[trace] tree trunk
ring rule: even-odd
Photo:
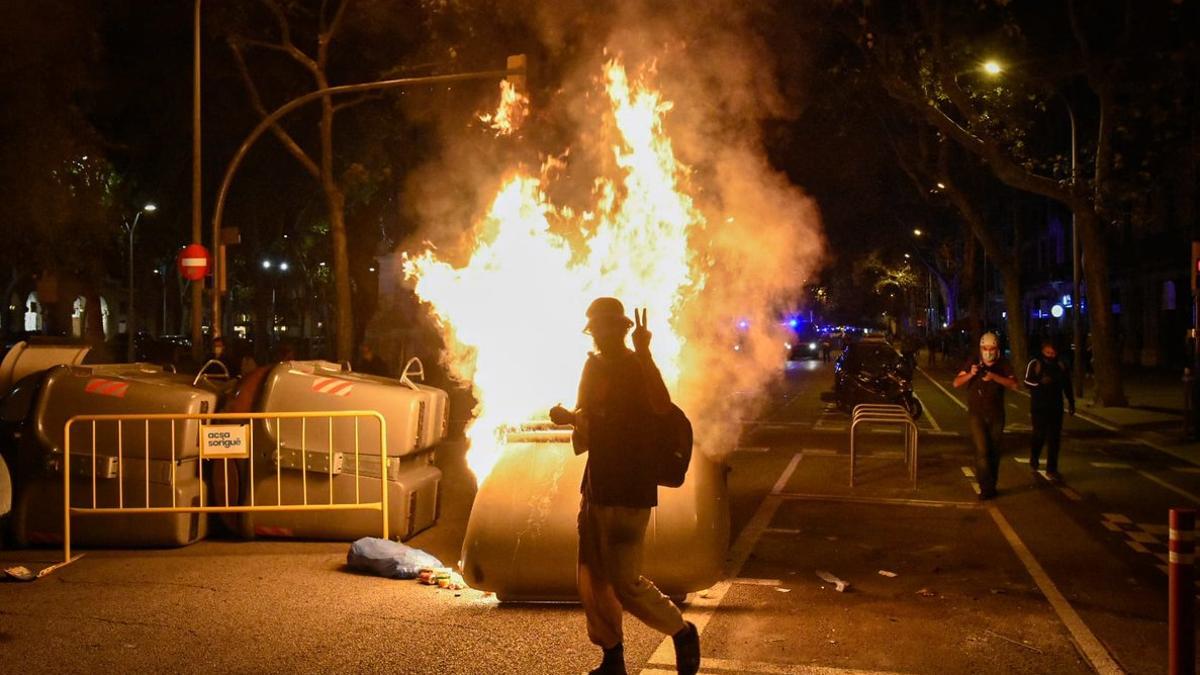
[[[975,336],[979,334],[982,328],[981,319],[981,305],[978,283],[978,241],[972,236],[968,236],[964,242],[964,258],[961,279],[961,286],[966,295],[966,305],[965,309],[968,326],[967,330],[970,335]]]
[[[1124,393],[1119,353],[1116,344],[1111,291],[1108,278],[1108,258],[1107,243],[1095,212],[1091,209],[1077,205],[1075,216],[1085,262],[1083,273],[1086,286],[1087,312],[1089,320],[1092,354],[1092,363],[1096,384],[1096,398],[1105,406],[1128,406]]]
[[[321,99],[322,112],[320,125],[321,145],[320,177],[329,217],[333,250],[333,268],[335,284],[336,317],[335,338],[335,354],[338,362],[351,360],[353,352],[354,330],[347,235],[345,217],[345,198],[333,175],[333,105],[330,97],[326,96]],[[322,74],[318,79],[319,88],[328,88],[328,83]]]
[[[1028,360],[1028,352],[1025,315],[1022,304],[1022,297],[1019,266],[1014,265],[1006,265],[998,268],[1003,279],[1004,295],[1007,317],[1007,326],[1009,334],[1009,344],[1012,356],[1011,362],[1015,371],[1021,372]]]

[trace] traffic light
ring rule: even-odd
[[[511,74],[506,78],[518,94],[528,96],[527,86],[528,62],[526,54],[516,54],[507,56],[506,65],[506,69],[511,71],[516,70],[522,71],[517,74]]]

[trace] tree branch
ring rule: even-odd
[[[342,25],[346,8],[351,0],[340,0],[333,19],[327,27],[323,27],[318,37],[318,63],[323,70],[328,62],[328,49]],[[321,21],[323,25],[327,0],[323,0],[321,10]]]
[[[336,112],[355,106],[368,101],[378,100],[383,98],[383,94],[379,92],[375,92],[362,95],[353,99],[347,100],[333,105],[333,111]]]
[[[277,46],[267,42],[263,46],[282,50],[315,75],[319,72],[318,65],[292,42],[289,23],[285,13],[275,0],[260,0],[271,11],[275,18],[280,32],[280,42]]]
[[[247,66],[241,50],[233,40],[228,42],[234,54],[236,63],[244,84],[249,95],[252,107],[264,118],[269,115]],[[315,178],[319,178],[319,170],[316,164],[291,136],[276,122],[270,126],[271,131],[290,153],[298,160],[305,170]]]

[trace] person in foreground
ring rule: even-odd
[[[981,337],[979,355],[968,360],[959,371],[953,383],[956,388],[968,387],[968,412],[970,433],[975,446],[975,471],[980,491],[979,500],[989,500],[995,497],[1002,446],[1001,438],[1005,422],[1004,389],[1016,390],[1018,385],[1009,363],[1000,356],[999,341],[994,333],[988,332]]]
[[[647,446],[652,415],[665,413],[670,408],[670,396],[650,352],[651,333],[646,326],[645,309],[641,312],[632,335],[633,351],[626,347],[626,336],[636,324],[625,316],[625,309],[618,299],[605,297],[590,303],[585,331],[591,335],[598,352],[589,355],[581,376],[576,410],[570,411],[557,404],[549,413],[553,423],[575,427],[572,437],[576,453],[589,453],[581,487],[577,584],[586,617],[588,638],[603,650],[602,662],[591,675],[624,675],[625,670],[622,626],[623,610],[673,639],[678,673],[696,674],[700,666],[699,634],[695,625],[684,620],[679,609],[641,574],[645,533],[652,508],[657,505],[657,483]]]

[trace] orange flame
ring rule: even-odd
[[[495,113],[478,115],[478,119],[495,131],[498,136],[505,136],[510,135],[518,129],[525,118],[528,108],[528,98],[515,87],[507,79],[500,82],[500,102]]]
[[[605,67],[605,81],[615,134],[611,150],[622,175],[618,181],[598,177],[594,190],[594,208],[581,215],[548,202],[541,179],[519,172],[504,182],[483,221],[475,225],[476,246],[465,266],[457,268],[438,259],[432,251],[406,258],[404,268],[418,295],[431,305],[448,345],[447,360],[453,374],[472,382],[479,404],[468,436],[472,445],[467,461],[481,482],[503,453],[501,433],[506,426],[545,416],[548,408],[561,401],[570,406],[591,339],[582,333],[583,310],[596,296],[609,295],[622,299],[628,307],[647,307],[655,357],[670,388],[678,386],[684,339],[675,325],[678,313],[704,286],[705,276],[700,259],[689,247],[689,236],[706,221],[682,186],[687,172],[676,160],[670,139],[663,132],[662,119],[672,106],[642,82],[630,83],[624,66],[614,60]],[[565,229],[581,233],[583,244],[574,243],[554,231]]]

